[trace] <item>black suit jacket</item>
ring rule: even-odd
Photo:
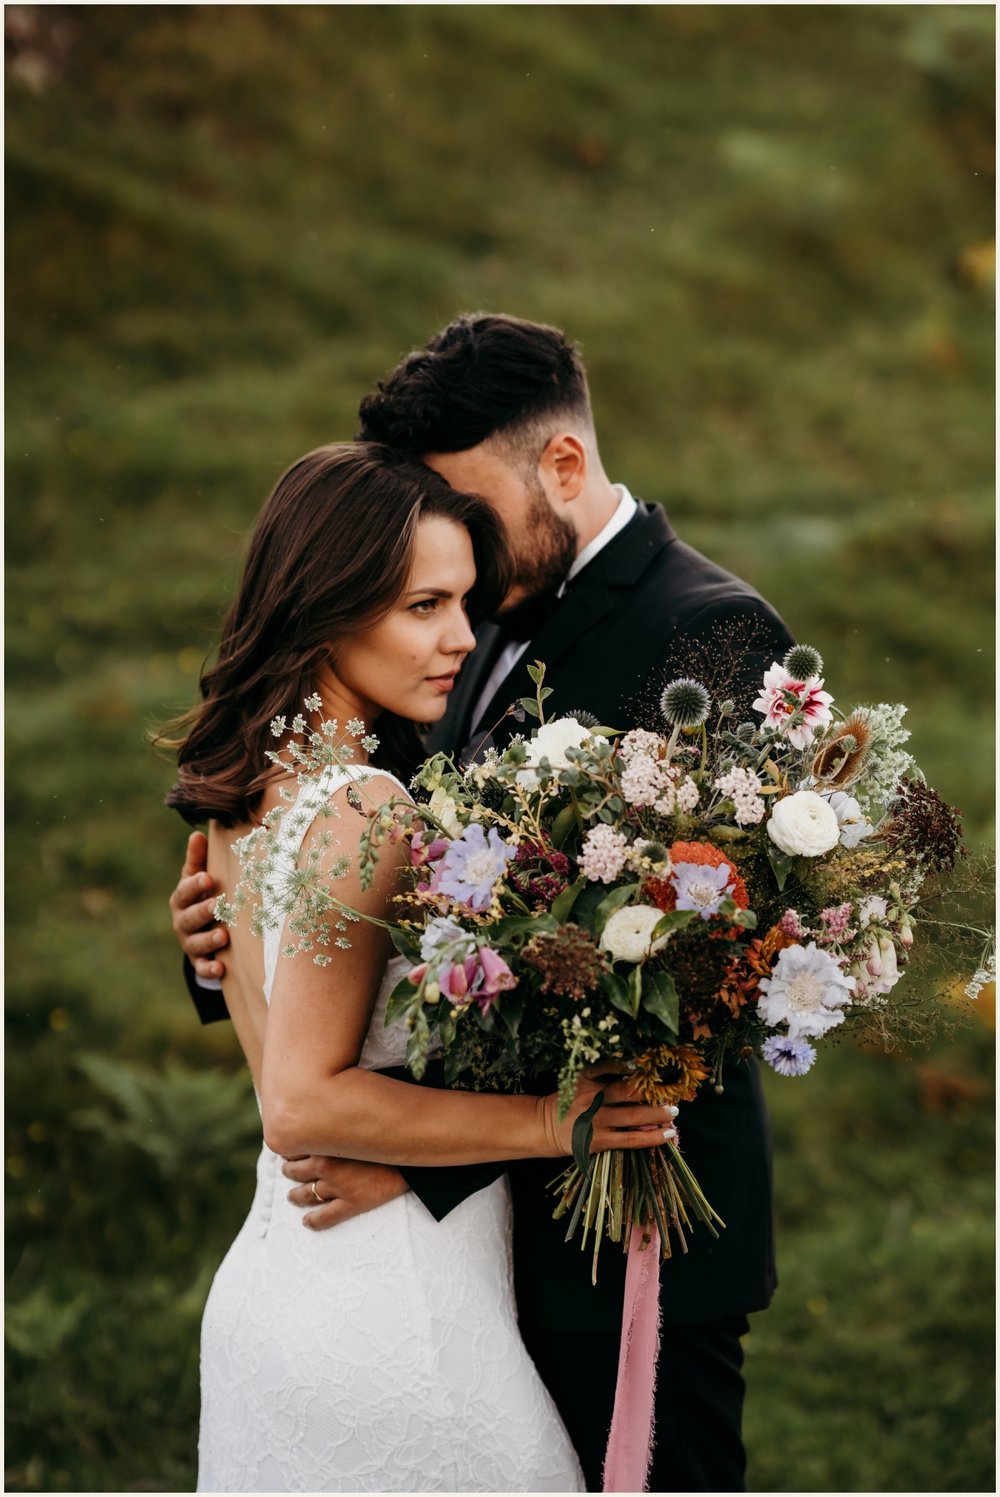
[[[488,703],[477,725],[469,719],[497,655],[497,626],[488,625],[461,677],[446,719],[428,739],[428,749],[464,744],[474,748],[488,730],[501,747],[519,726],[505,710],[521,696],[534,694],[525,666],[536,659],[546,663],[545,682],[554,692],[545,705],[548,719],[579,708],[594,713],[602,724],[622,730],[653,721],[661,686],[680,673],[706,678],[714,696],[732,695],[746,717],[766,666],[783,655],[793,642],[784,622],[754,590],[679,540],[659,507],[642,505],[637,515],[576,578],[566,596]],[[772,1237],[770,1136],[755,1063],[728,1065],[721,1097],[705,1084],[695,1102],[683,1106],[678,1121],[684,1153],[726,1227],[716,1242],[702,1227],[692,1229],[688,1255],[677,1254],[662,1267],[664,1325],[691,1324],[766,1307],[776,1286]],[[561,1171],[556,1161],[517,1161],[507,1167],[514,1201],[514,1257],[519,1312],[523,1322],[547,1329],[619,1329],[625,1256],[608,1242],[602,1249],[598,1286],[590,1283],[590,1254],[564,1241],[565,1223],[553,1222],[547,1183]],[[440,1217],[467,1192],[499,1174],[499,1165],[404,1174],[427,1205]]]
[[[571,589],[495,693],[482,717],[483,730],[499,722],[492,738],[501,746],[519,727],[505,709],[519,697],[533,692],[524,666],[537,658],[546,664],[545,682],[554,692],[545,704],[548,719],[578,709],[593,712],[601,723],[620,730],[655,721],[655,704],[661,687],[678,674],[693,674],[735,697],[746,716],[765,668],[793,643],[782,620],[754,590],[679,540],[659,508],[641,504],[637,515],[574,580]],[[721,1097],[704,1084],[694,1102],[683,1106],[678,1121],[684,1153],[726,1227],[716,1242],[702,1227],[693,1227],[687,1256],[677,1253],[661,1267],[663,1324],[694,1324],[766,1307],[775,1287],[771,1215],[771,1165],[768,1123],[754,1062],[728,1065]],[[624,1279],[624,1253],[605,1242],[597,1287],[590,1283],[590,1254],[564,1242],[565,1224],[552,1221],[547,1183],[562,1170],[559,1161],[515,1161],[507,1166],[514,1204],[514,1267],[521,1322],[549,1330],[619,1330]],[[429,751],[468,743],[471,713],[497,655],[498,631],[488,624],[454,691],[447,715],[428,738]],[[500,1176],[505,1165],[403,1170],[411,1187],[439,1220],[470,1194]],[[740,663],[736,678],[723,657],[729,649]],[[426,1081],[441,1084],[435,1072]]]

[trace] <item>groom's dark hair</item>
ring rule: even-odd
[[[462,314],[419,349],[405,356],[361,403],[359,440],[377,441],[417,458],[433,452],[463,452],[493,437],[515,459],[536,462],[549,437],[564,421],[592,431],[593,424],[585,370],[577,349],[558,328],[500,314]]]

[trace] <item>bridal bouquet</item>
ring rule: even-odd
[[[985,944],[971,990],[996,970],[991,934],[927,916],[927,904],[961,852],[960,815],[925,783],[905,745],[904,706],[881,704],[840,712],[824,686],[820,656],[799,645],[764,673],[749,721],[690,676],[672,680],[659,697],[660,725],[621,733],[579,712],[546,722],[544,666],[528,667],[536,691],[518,709],[538,726],[464,770],[442,754],[425,762],[411,784],[415,800],[400,798],[368,811],[359,864],[365,880],[387,843],[408,845],[408,886],[390,935],[411,968],[390,996],[386,1021],[406,1024],[408,1065],[419,1078],[431,1054],[442,1054],[447,1083],[494,1091],[555,1076],[564,1117],[584,1068],[614,1061],[632,1070],[640,1097],[654,1103],[689,1103],[705,1085],[722,1091],[724,1063],[757,1055],[784,1077],[807,1073],[824,1036],[859,1026],[888,1041],[913,1029],[912,1008],[896,987],[909,964],[918,923],[956,930]],[[713,1233],[722,1225],[686,1163],[679,1142],[590,1156],[591,1123],[601,1098],[574,1126],[574,1161],[553,1184],[568,1235],[594,1233],[594,1271],[604,1235],[627,1246],[636,1227],[668,1256],[697,1220]],[[337,900],[330,883],[344,867],[336,858],[324,876],[321,848],[335,839],[324,831],[306,866],[286,883],[287,953],[345,944],[354,913]],[[301,717],[292,724],[289,768],[321,787],[323,770],[350,760],[353,749],[335,743],[336,723],[310,731]],[[281,845],[280,810],[244,842],[245,898],[271,881]]]
[[[800,645],[764,673],[751,721],[735,721],[733,702],[713,703],[699,680],[677,678],[660,695],[661,728],[617,733],[580,712],[545,722],[544,666],[529,667],[536,693],[519,704],[539,725],[463,771],[442,754],[426,761],[411,784],[418,804],[395,802],[373,813],[362,845],[362,872],[370,870],[385,839],[409,841],[410,889],[393,940],[412,967],[390,997],[387,1021],[406,1023],[409,1067],[420,1076],[432,1051],[441,1050],[448,1083],[499,1090],[555,1073],[564,1117],[583,1067],[625,1061],[645,1101],[690,1102],[703,1085],[722,1090],[723,1061],[758,1055],[783,1076],[801,1076],[815,1063],[817,1042],[837,1028],[860,1024],[893,1034],[894,991],[910,956],[918,903],[932,881],[953,867],[961,846],[959,815],[923,780],[905,749],[904,707],[881,704],[841,713],[824,687],[819,653]],[[627,1245],[632,1227],[657,1232],[665,1256],[697,1219],[715,1234],[721,1224],[674,1142],[645,1151],[589,1154],[591,1117],[599,1102],[574,1127],[574,1162],[555,1183],[557,1215],[568,1216],[567,1238],[594,1231],[594,1273],[602,1235]]]

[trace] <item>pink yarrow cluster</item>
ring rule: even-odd
[[[620,874],[626,863],[628,848],[628,839],[608,825],[599,824],[589,830],[584,840],[579,861],[580,868],[586,879],[592,882],[612,883]]]
[[[755,772],[737,766],[714,781],[715,788],[733,800],[735,811],[734,819],[738,826],[756,825],[763,819],[766,809],[765,801],[760,795],[762,783]]]
[[[661,815],[669,816],[677,812],[688,814],[696,807],[699,796],[698,788],[690,776],[656,756],[662,751],[662,740],[657,734],[639,728],[625,735],[618,747],[618,752],[626,764],[621,780],[622,793],[627,803],[636,808],[651,807]]]

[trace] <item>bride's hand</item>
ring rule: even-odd
[[[558,1095],[554,1093],[540,1099],[546,1133],[553,1155],[571,1155],[572,1137],[574,1123],[592,1104],[597,1094],[603,1091],[604,1098],[593,1120],[591,1154],[610,1149],[632,1149],[649,1148],[678,1137],[674,1123],[678,1109],[670,1104],[647,1104],[638,1099],[635,1085],[621,1062],[603,1062],[598,1066],[590,1068],[581,1075],[574,1100],[565,1118],[558,1120]]]

